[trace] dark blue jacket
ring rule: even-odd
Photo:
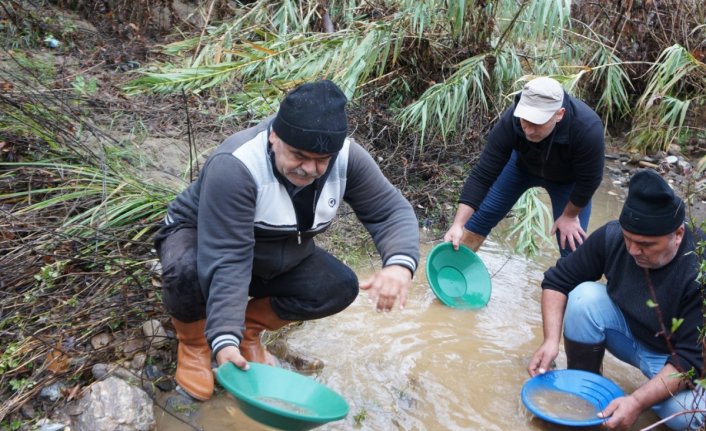
[[[519,93],[515,99],[515,104],[504,112],[499,120],[491,130],[479,161],[475,166],[466,181],[459,201],[477,210],[492,185],[508,162],[513,150],[518,153],[518,167],[526,173],[558,183],[576,183],[575,187],[570,197],[570,201],[579,208],[585,207],[600,184],[603,175],[605,150],[604,143],[604,131],[602,121],[594,111],[583,102],[565,93],[563,105],[565,112],[563,119],[557,124],[553,132],[542,142],[534,143],[527,140],[520,124],[519,118],[513,116],[515,106],[519,100]]]
[[[619,223],[614,220],[598,229],[575,251],[566,257],[559,259],[556,265],[545,272],[541,288],[554,290],[568,295],[578,284],[587,281],[596,281],[605,275],[608,296],[620,309],[634,337],[643,345],[654,351],[666,354],[670,353],[664,335],[658,335],[661,331],[657,310],[648,305],[648,300],[652,299],[645,274],[645,270],[637,265],[634,259],[627,251]],[[703,233],[687,228],[675,258],[662,268],[648,270],[650,281],[655,290],[656,300],[668,332],[671,328],[673,319],[684,319],[681,325],[669,338],[676,355],[668,358],[666,362],[685,372],[694,367],[697,376],[702,376],[703,361],[701,344],[699,340],[699,328],[703,326],[702,295],[697,276],[699,268],[699,258],[694,252],[699,238],[703,240]]]

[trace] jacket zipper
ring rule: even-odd
[[[547,163],[550,156],[550,153],[552,149],[554,139],[556,135],[556,130],[553,130],[550,139],[546,153],[543,161],[541,167],[541,177],[544,178],[544,175],[545,167]]]
[[[294,209],[295,214],[295,218],[297,226],[297,245],[301,245],[302,241],[301,240],[301,231],[298,214],[292,198],[290,195],[290,200],[292,201],[292,205]],[[314,192],[313,204],[312,209],[315,222],[316,206],[318,198],[320,194],[320,187],[317,186]]]

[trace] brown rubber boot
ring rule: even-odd
[[[249,361],[275,366],[277,362],[276,358],[264,347],[261,341],[261,335],[264,330],[274,331],[281,328],[292,321],[280,319],[273,310],[271,306],[269,297],[250,299],[247,305],[245,319],[245,328],[239,348],[242,356]]]
[[[214,389],[214,377],[211,368],[211,351],[205,336],[206,319],[190,323],[185,323],[172,318],[178,340],[177,367],[175,379],[182,389],[195,399],[202,401],[210,399]]]
[[[483,243],[485,241],[486,237],[475,233],[468,230],[464,228],[462,237],[460,242],[468,247],[475,252],[477,252]]]

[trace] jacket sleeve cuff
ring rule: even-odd
[[[231,346],[239,348],[239,339],[235,335],[231,334],[224,334],[216,337],[211,343],[212,354],[214,358],[220,350],[226,347]]]
[[[398,265],[403,266],[407,268],[411,271],[413,277],[416,270],[417,265],[415,260],[411,256],[404,255],[398,254],[400,255],[394,255],[387,259],[383,266],[386,267],[392,265]]]

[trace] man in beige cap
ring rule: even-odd
[[[583,102],[567,94],[556,80],[546,77],[540,77],[527,82],[520,94],[516,96],[514,105],[506,110],[490,132],[479,162],[475,165],[466,181],[459,200],[459,205],[452,225],[443,238],[453,243],[454,249],[463,244],[477,251],[489,233],[508,212],[525,191],[533,187],[544,187],[551,199],[554,222],[551,232],[556,235],[562,257],[566,256],[584,241],[590,217],[592,195],[601,183],[604,165],[604,138],[602,121],[594,111]]]

